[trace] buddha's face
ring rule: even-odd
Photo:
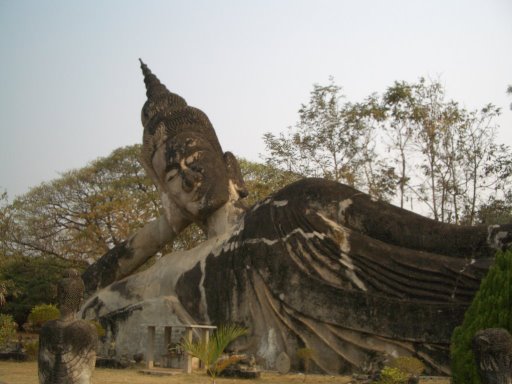
[[[188,133],[181,133],[163,142],[154,153],[152,160],[152,165],[161,193],[162,200],[167,214],[172,215],[173,206],[178,207],[182,215],[189,220],[197,222],[204,221],[208,216],[227,202],[229,197],[228,178],[223,157],[214,149],[210,143],[199,135]]]

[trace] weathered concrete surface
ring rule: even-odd
[[[82,277],[85,284],[85,294],[88,296],[100,289],[131,274],[151,257],[161,250],[165,245],[173,241],[177,234],[191,222],[185,221],[175,224],[175,229],[172,228],[165,217],[162,216],[157,219],[147,224],[127,240],[113,248],[92,265],[83,273]]]
[[[246,340],[248,351],[272,366],[281,350],[294,357],[295,350],[305,345],[318,351],[317,366],[326,372],[343,372],[364,368],[377,353],[418,356],[434,370],[447,372],[448,347],[452,329],[459,324],[492,259],[493,249],[487,245],[488,228],[482,227],[465,228],[440,224],[408,212],[398,217],[399,209],[381,202],[375,202],[360,192],[340,184],[323,180],[307,179],[294,184],[252,208],[228,233],[208,240],[192,251],[169,254],[148,270],[115,283],[95,296],[83,309],[87,317],[99,317],[114,330],[117,350],[132,353],[144,351],[145,339],[142,324],[186,322],[221,324],[230,321],[239,322],[251,328],[251,336]],[[465,250],[451,246],[446,254],[432,252],[432,244],[437,244],[447,235]],[[359,204],[371,212],[379,212],[382,221],[368,220],[355,209]],[[408,227],[425,231],[423,236],[407,236]],[[377,238],[384,232],[386,242]],[[386,221],[394,223],[385,228]],[[468,258],[459,257],[466,252]]]

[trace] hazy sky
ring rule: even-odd
[[[508,84],[512,84],[512,1],[508,0],[399,0],[333,1],[311,0],[166,1],[90,0],[84,1],[0,0],[0,190],[7,189],[11,198],[42,182],[58,177],[61,172],[83,166],[98,157],[108,155],[114,148],[141,142],[140,108],[145,100],[145,91],[138,61],[140,56],[168,88],[208,114],[218,134],[223,149],[255,161],[264,150],[263,134],[270,131],[277,133],[296,123],[300,104],[307,102],[313,83],[326,84],[331,74],[351,101],[359,101],[373,92],[382,92],[396,80],[415,81],[421,76],[440,78],[450,97],[472,110],[490,102],[502,107],[500,141],[512,146],[512,111],[507,107],[512,101],[505,93]]]

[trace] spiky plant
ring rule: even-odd
[[[208,340],[191,341],[187,340],[183,341],[181,345],[184,350],[201,361],[206,368],[207,372],[211,377],[214,384],[216,377],[228,366],[225,364],[217,364],[218,361],[225,349],[231,342],[247,333],[247,329],[233,324],[227,324],[219,326],[219,327]],[[236,361],[231,361],[232,363]]]

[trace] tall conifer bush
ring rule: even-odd
[[[481,283],[479,290],[465,314],[463,324],[455,329],[452,335],[451,352],[452,384],[481,384],[476,368],[474,357],[471,347],[471,341],[475,333],[479,330],[487,328],[503,328],[512,333],[512,251],[497,252],[495,262]]]

